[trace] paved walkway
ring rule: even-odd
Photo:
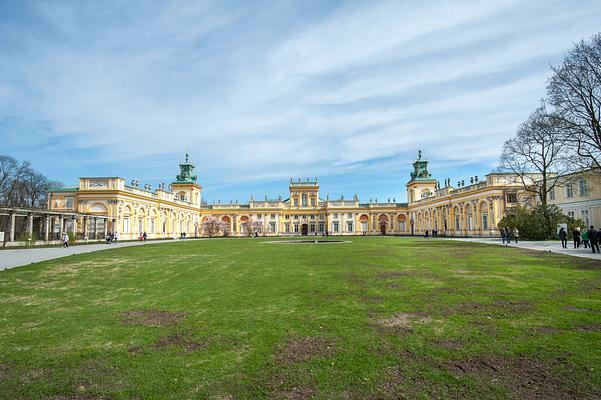
[[[80,245],[72,246],[67,248],[59,247],[24,249],[4,250],[0,250],[0,270],[7,269],[62,257],[78,254],[87,253],[115,248],[155,244],[169,242],[174,243],[178,240],[154,240],[145,242],[137,241],[119,242],[108,245],[104,243]],[[189,240],[198,240],[196,239],[186,239]]]
[[[590,248],[586,249],[582,247],[579,249],[574,249],[571,241],[568,242],[568,249],[562,249],[561,243],[558,239],[557,241],[520,241],[518,244],[512,243],[508,246],[534,250],[545,251],[579,257],[601,260],[601,254],[592,252]],[[448,240],[464,241],[500,245],[504,246],[500,238],[451,238]]]

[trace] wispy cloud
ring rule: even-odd
[[[118,2],[24,2],[0,4],[0,131],[2,151],[30,161],[53,178],[73,183],[79,175],[117,175],[169,182],[185,149],[189,150],[199,166],[199,174],[209,198],[247,198],[244,194],[255,187],[271,195],[284,194],[288,176],[319,175],[328,185],[349,195],[357,191],[363,197],[400,196],[415,150],[421,146],[432,162],[432,169],[454,179],[465,173],[484,174],[495,164],[500,144],[511,135],[544,93],[550,63],[557,63],[574,42],[598,30],[599,1],[583,1],[578,8],[561,1],[461,1],[441,0],[433,2],[365,1],[340,2],[148,2],[133,4]]]

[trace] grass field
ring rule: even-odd
[[[179,242],[110,250],[50,261],[0,272],[0,399],[243,399],[266,398],[297,399],[386,399],[407,398],[530,399],[601,398],[601,262],[553,254],[469,243],[388,237],[357,237],[350,243],[309,245],[264,243],[265,239],[234,239]]]

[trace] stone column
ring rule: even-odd
[[[93,240],[96,240],[97,238],[97,217],[93,217]]]
[[[104,234],[103,238],[107,238],[106,237],[108,233],[108,218],[104,218],[103,221],[104,219]]]
[[[9,228],[9,232],[8,241],[12,241],[11,242],[15,240],[15,227],[16,215],[13,213],[15,212],[11,212],[9,216],[10,222]]]
[[[33,235],[33,215],[32,213],[28,213],[27,218],[27,227],[28,239],[31,239]]]
[[[64,217],[61,213],[61,215],[59,215],[59,238],[60,236],[61,240],[64,232]]]
[[[46,214],[44,218],[44,225],[43,223],[44,229],[44,241],[48,241],[49,239],[50,222],[50,218],[49,214]]]
[[[87,235],[87,218],[85,215],[82,219],[82,239],[86,239],[85,238]]]
[[[74,216],[72,218],[72,233],[75,238],[77,235],[77,218],[78,217]]]

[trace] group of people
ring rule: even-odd
[[[119,236],[118,232],[113,232],[115,233],[108,232],[106,236],[106,243],[109,244],[116,242],[118,241]]]
[[[597,230],[591,225],[588,230],[583,230],[579,227],[575,227],[572,232],[573,242],[574,248],[578,250],[581,246],[584,248],[591,248],[593,253],[601,253],[599,245],[599,241],[601,240],[601,232]],[[568,233],[565,228],[561,227],[558,235],[562,244],[562,248],[567,249]]]
[[[425,230],[424,235],[425,239],[426,238],[430,237],[430,233],[432,238],[436,238],[438,237],[438,233],[437,229],[434,229],[430,232],[429,230]]]
[[[500,233],[502,241],[502,243],[506,245],[506,246],[510,244],[513,239],[517,245],[518,242],[519,236],[519,231],[515,226],[514,228],[508,227],[501,227],[500,229]]]

